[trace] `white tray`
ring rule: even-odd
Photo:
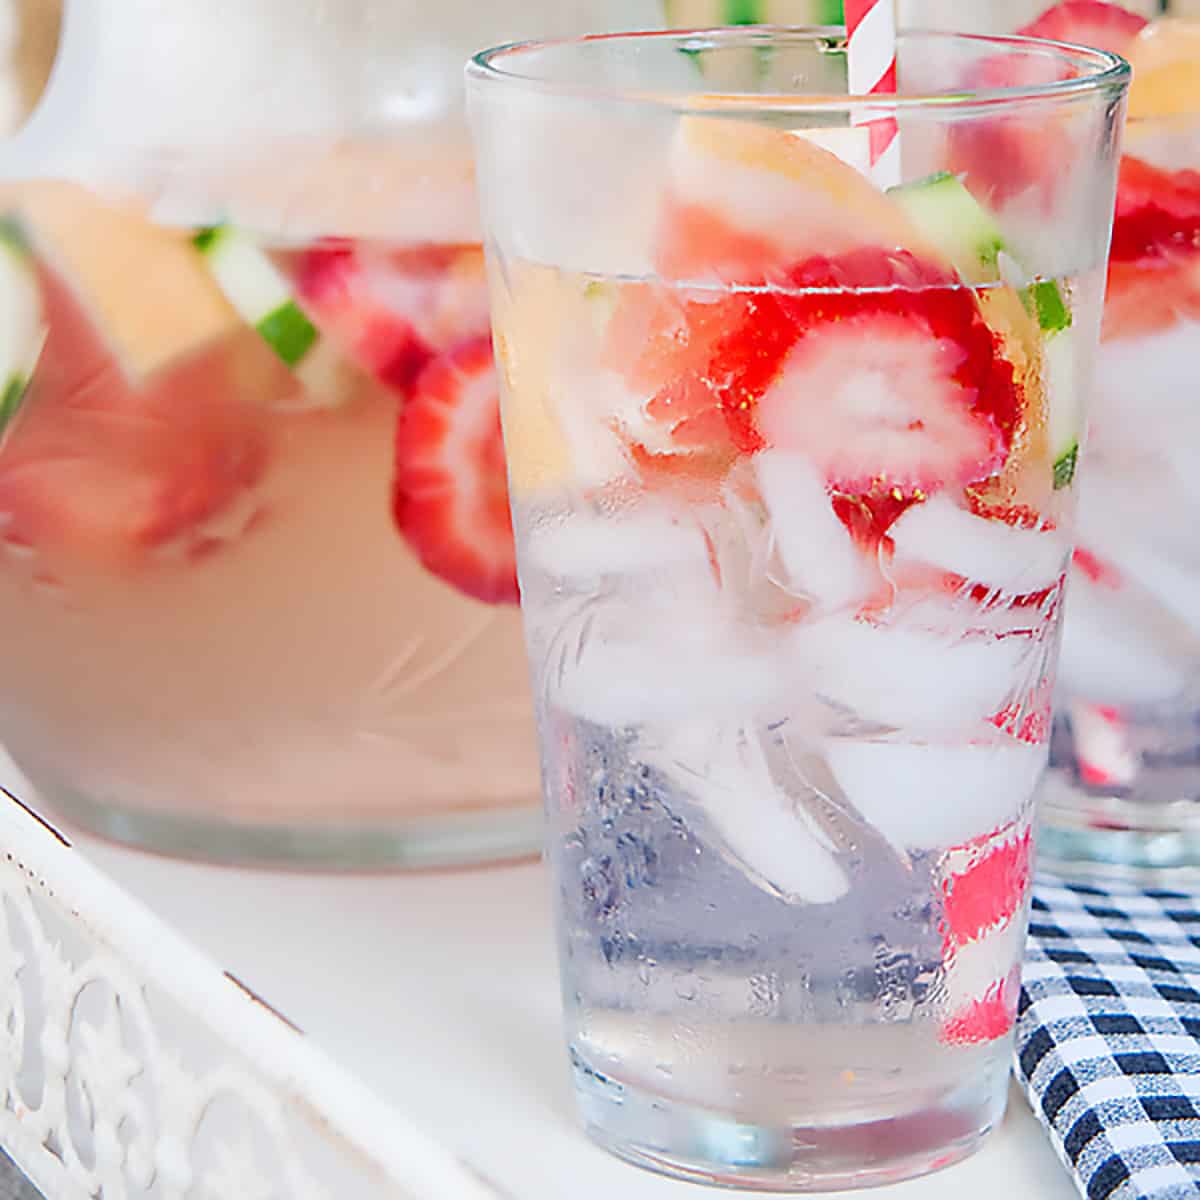
[[[435,1200],[696,1200],[713,1193],[629,1168],[590,1146],[575,1124],[560,1031],[548,885],[536,864],[481,871],[336,878],[221,869],[154,859],[66,832],[65,839],[27,809],[0,796],[0,1040],[0,1143],[51,1200],[84,1200],[103,1186],[102,1200],[351,1200],[399,1197]],[[938,1175],[874,1192],[882,1200],[1069,1199],[1075,1189],[1015,1088],[1007,1121],[978,1156]],[[28,803],[32,793],[9,764],[0,763],[0,782]]]

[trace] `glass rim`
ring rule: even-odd
[[[928,109],[949,113],[1040,100],[1065,100],[1096,93],[1115,92],[1129,83],[1133,70],[1124,58],[1112,52],[1049,39],[1009,35],[985,35],[920,28],[900,30],[897,41],[923,40],[967,43],[1001,52],[1023,51],[1066,60],[1082,70],[1076,77],[1039,83],[942,92],[813,94],[761,93],[746,90],[625,88],[580,84],[566,76],[505,70],[501,61],[545,50],[578,48],[599,43],[709,42],[751,47],[760,42],[826,43],[830,50],[845,50],[846,34],[844,26],[798,26],[760,25],[750,26],[617,32],[552,39],[519,40],[480,50],[466,65],[467,80],[566,98],[639,104],[682,112],[770,112],[813,113]],[[706,48],[680,44],[681,51]]]

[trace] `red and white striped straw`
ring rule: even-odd
[[[845,0],[845,16],[847,31],[849,89],[852,95],[884,94],[895,93],[897,84],[896,55],[896,0]],[[855,122],[869,126],[872,177],[880,187],[890,187],[900,182],[900,152],[898,123],[894,117],[860,117]]]

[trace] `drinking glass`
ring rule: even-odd
[[[505,439],[555,887],[568,1047],[579,1105],[591,1136],[622,1157],[682,1177],[791,1192],[873,1184],[922,1173],[972,1152],[1004,1111],[1028,894],[1033,796],[1045,763],[1064,577],[1071,549],[1079,444],[1097,340],[1127,68],[1114,55],[1036,42],[913,32],[899,39],[899,96],[848,96],[846,45],[840,31],[768,29],[606,37],[502,47],[476,56],[467,77],[479,166]],[[1000,152],[1037,187],[1036,202],[975,195],[962,163]],[[889,179],[877,149],[898,133],[900,169]]]

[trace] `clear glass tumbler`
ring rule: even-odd
[[[520,624],[474,176],[463,110],[462,62],[479,46],[514,33],[579,33],[614,20],[660,19],[657,0],[450,0],[435,6],[403,0],[67,0],[57,25],[54,0],[30,6],[0,83],[0,112],[12,127],[0,145],[0,371],[0,739],[55,812],[95,832],[153,849],[215,859],[352,866],[462,862],[536,852],[542,834],[531,704]]]
[[[898,98],[848,96],[845,40],[838,31],[762,30],[613,37],[506,47],[479,55],[469,70],[526,637],[532,666],[558,915],[567,1037],[578,1099],[591,1136],[622,1157],[682,1177],[785,1191],[864,1185],[920,1174],[970,1153],[1004,1110],[1027,903],[1033,795],[1045,765],[1064,576],[1072,544],[1078,445],[1097,340],[1127,68],[1113,55],[1035,42],[928,34],[901,36]],[[973,194],[962,160],[1003,150],[1038,185],[1036,202]],[[901,169],[889,180],[872,149],[896,133]]]

